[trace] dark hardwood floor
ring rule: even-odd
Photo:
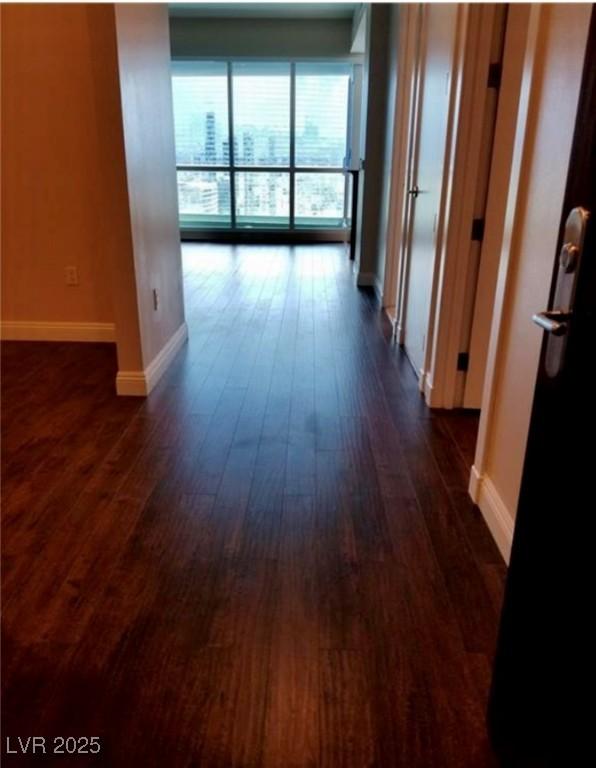
[[[423,405],[409,362],[388,340],[388,330],[371,295],[356,290],[344,246],[254,247],[187,245],[184,249],[189,342],[148,400],[114,396],[115,352],[111,345],[9,343],[3,344],[3,752],[6,765],[39,765],[41,758],[6,757],[6,737],[45,735],[49,752],[53,736],[99,736],[100,755],[45,757],[56,765],[324,768],[481,768],[494,765],[485,735],[485,706],[505,568],[481,517],[466,494],[477,419],[469,414],[431,413]]]

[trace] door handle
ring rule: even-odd
[[[565,356],[569,323],[572,317],[577,281],[587,226],[590,215],[589,211],[581,207],[571,209],[565,224],[562,246],[558,257],[553,299],[553,309],[534,314],[531,320],[549,334],[546,343],[544,358],[544,369],[549,379],[557,376],[563,368]]]
[[[408,194],[415,198],[417,198],[420,193],[420,189],[419,189],[418,185],[414,185],[413,187],[408,190]]]
[[[568,332],[568,321],[571,317],[571,312],[553,311],[546,311],[534,314],[532,318],[533,322],[549,333],[555,336],[561,336]]]

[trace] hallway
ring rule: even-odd
[[[324,768],[483,768],[493,765],[485,735],[485,708],[505,567],[481,516],[466,494],[477,419],[465,413],[430,413],[424,405],[408,360],[392,344],[373,295],[356,290],[345,246],[239,246],[183,245],[188,343],[149,399],[119,398],[112,391],[117,362],[112,344],[3,343],[3,608],[4,735],[100,736],[101,753],[67,765]]]

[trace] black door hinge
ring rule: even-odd
[[[502,70],[502,66],[500,62],[495,63],[491,63],[489,66],[487,83],[487,87],[490,88],[499,89],[501,84]]]
[[[469,362],[469,354],[464,352],[458,354],[457,363],[457,370],[465,372],[468,370]]]
[[[473,241],[482,241],[484,236],[485,222],[484,218],[474,218],[472,222],[471,239]]]

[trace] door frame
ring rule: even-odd
[[[470,267],[470,238],[476,178],[480,162],[480,152],[483,130],[484,110],[475,108],[485,92],[490,60],[490,45],[495,16],[494,5],[461,4],[457,6],[456,34],[449,80],[449,111],[439,210],[437,214],[437,231],[424,369],[419,372],[419,386],[429,407],[453,408],[458,405],[458,354],[465,313],[464,298],[465,282],[458,277]],[[400,8],[400,38],[398,95],[394,133],[389,225],[383,300],[383,306],[392,324],[397,342],[403,344],[406,319],[408,275],[412,210],[407,192],[411,185],[415,162],[416,143],[423,82],[419,52],[424,51],[424,15],[428,10],[422,5],[407,5]],[[421,18],[419,37],[415,20]]]
[[[480,167],[487,88],[495,14],[494,4],[469,5],[466,23],[457,46],[457,71],[459,79],[456,85],[456,103],[453,108],[448,133],[449,148],[445,164],[443,213],[439,212],[439,224],[442,228],[440,242],[441,248],[436,257],[434,281],[436,298],[431,303],[431,314],[429,321],[427,372],[424,391],[427,405],[437,408],[452,408],[458,406],[457,379],[461,376],[458,367],[462,330],[466,316],[465,297],[468,273],[471,266],[472,242],[471,235],[477,179]]]

